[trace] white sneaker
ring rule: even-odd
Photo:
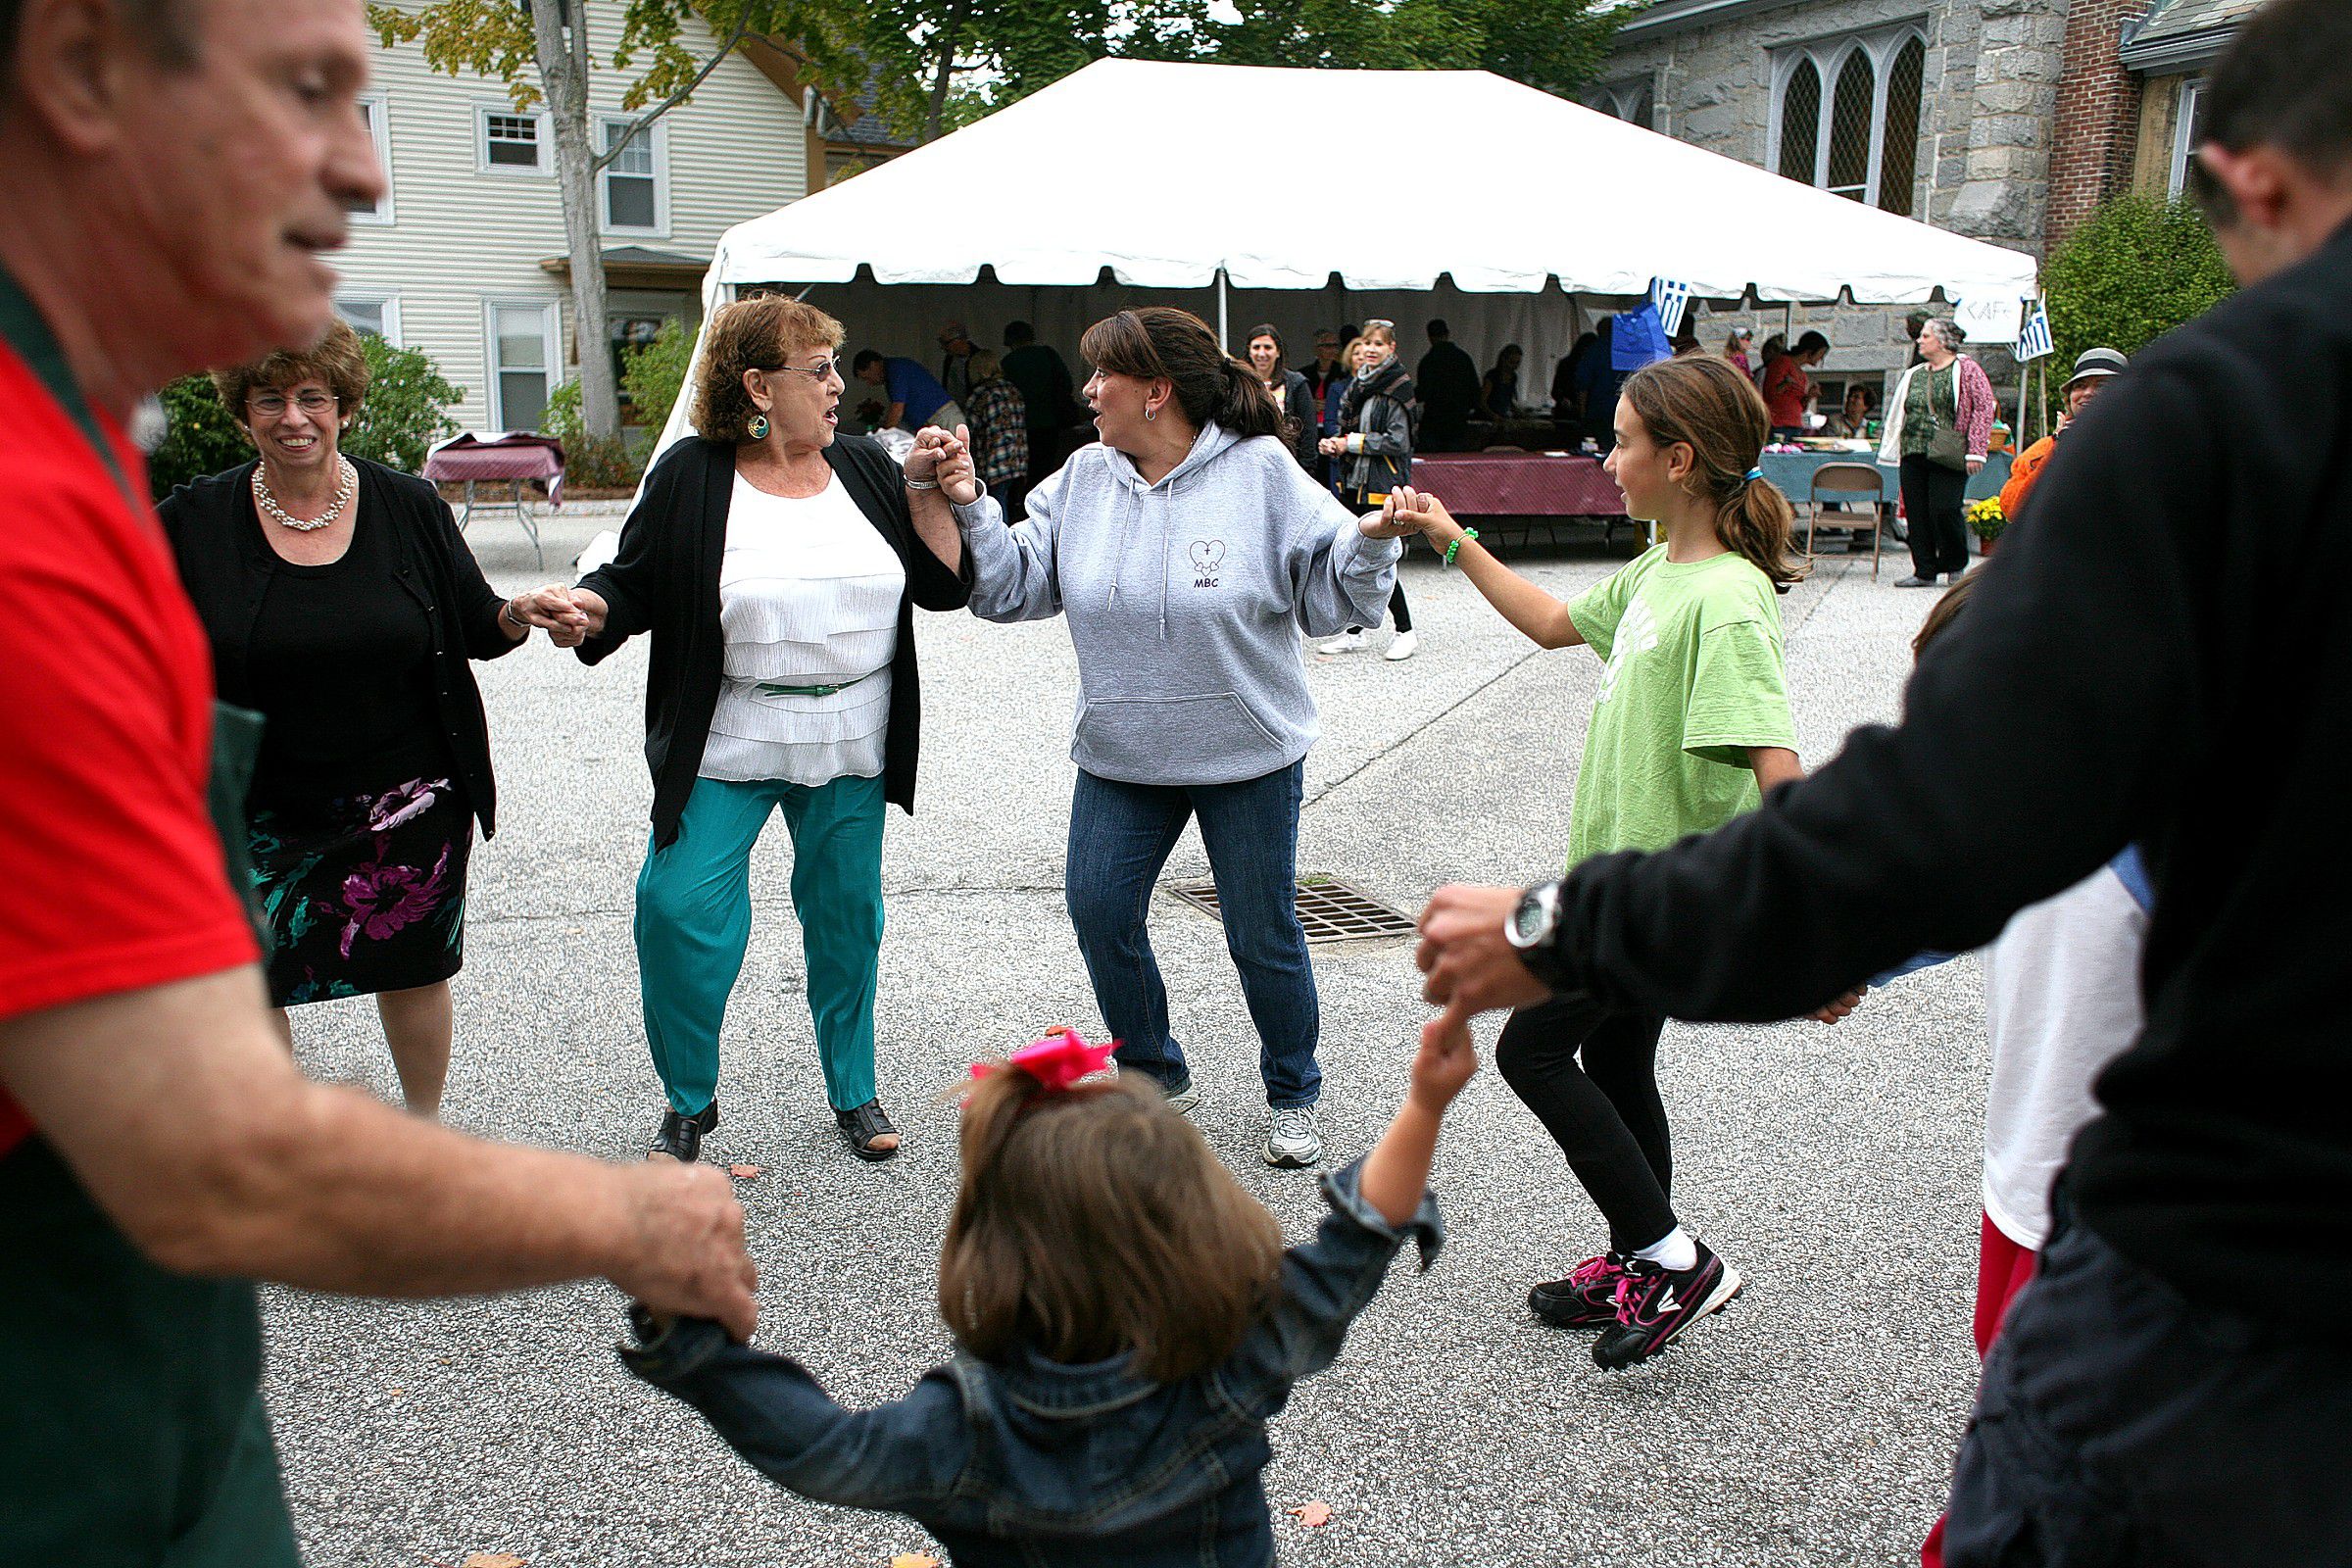
[[[1316,645],[1315,652],[1321,655],[1337,655],[1363,651],[1367,645],[1364,632],[1360,629],[1347,631]]]
[[[1392,662],[1399,662],[1412,658],[1417,651],[1417,635],[1412,630],[1396,634],[1383,652],[1383,659]]]
[[[1294,1169],[1310,1167],[1320,1162],[1322,1144],[1314,1106],[1276,1107],[1271,1114],[1271,1123],[1263,1156],[1268,1164],[1277,1168]]]
[[[1189,1118],[1200,1102],[1201,1097],[1195,1082],[1189,1080],[1183,1089],[1166,1095],[1166,1102],[1171,1109]]]

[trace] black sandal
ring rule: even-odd
[[[884,1150],[871,1147],[877,1139],[886,1136],[897,1137],[898,1131],[876,1099],[852,1109],[835,1111],[837,1125],[851,1152],[859,1159],[869,1162],[882,1162],[896,1157],[900,1147],[896,1142]]]
[[[714,1099],[703,1112],[687,1116],[666,1107],[647,1151],[648,1156],[664,1155],[683,1163],[697,1161],[703,1139],[718,1125],[717,1105]]]

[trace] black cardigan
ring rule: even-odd
[[[625,522],[614,561],[582,579],[579,586],[601,595],[608,607],[606,625],[577,651],[583,662],[594,665],[642,630],[654,634],[647,689],[646,756],[655,785],[652,819],[656,847],[673,842],[703,756],[723,674],[724,639],[720,616],[719,578],[735,471],[736,446],[693,436],[677,444],[649,471],[641,499]],[[907,590],[901,600],[885,747],[884,797],[911,814],[919,743],[920,698],[911,608],[946,612],[965,607],[969,593],[967,557],[963,574],[952,571],[917,538],[906,503],[901,467],[877,442],[844,432],[824,452],[858,510],[895,550],[906,572]]]
[[[389,523],[397,543],[399,587],[420,603],[431,623],[438,715],[485,840],[495,832],[495,791],[485,711],[468,661],[500,658],[521,644],[508,638],[498,622],[504,600],[487,584],[446,503],[426,481],[366,460],[351,459],[360,475],[360,516]],[[253,708],[251,677],[244,657],[276,558],[262,537],[250,487],[257,461],[178,487],[157,507],[182,579],[214,645],[217,692],[224,702]]]

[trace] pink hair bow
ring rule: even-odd
[[[1042,1038],[1010,1054],[1007,1064],[1031,1074],[1048,1092],[1061,1092],[1084,1078],[1102,1069],[1111,1057],[1116,1044],[1089,1045],[1074,1029],[1058,1025]],[[975,1063],[971,1068],[971,1076],[980,1079],[996,1069],[993,1063]]]

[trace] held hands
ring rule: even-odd
[[[1408,1100],[1434,1114],[1442,1115],[1478,1070],[1479,1062],[1471,1038],[1468,1018],[1446,1013],[1423,1025],[1419,1047],[1411,1064]]]
[[[1413,524],[1398,514],[1396,494],[1391,493],[1379,512],[1367,512],[1359,519],[1359,527],[1364,537],[1381,540],[1400,538],[1417,531]]]
[[[1548,999],[1551,990],[1530,972],[1504,932],[1524,891],[1516,888],[1448,885],[1436,892],[1417,922],[1422,936],[1414,960],[1426,977],[1423,999],[1446,1009],[1424,1032],[1465,1028],[1471,1016],[1484,1011],[1527,1005]]]
[[[744,1217],[725,1173],[707,1165],[655,1161],[625,1168],[623,1178],[633,1184],[630,1234],[608,1277],[657,1316],[698,1316],[717,1320],[735,1341],[749,1341],[756,1326],[756,1270],[746,1251]]]
[[[569,589],[560,585],[550,585],[517,596],[509,603],[509,612],[514,620],[546,630],[555,645],[562,648],[577,648],[593,630],[589,614],[574,599]]]
[[[1390,495],[1388,509],[1403,531],[1417,531],[1428,537],[1435,548],[1443,549],[1463,531],[1443,503],[1434,495],[1403,485]]]
[[[976,469],[970,453],[968,425],[958,425],[953,434],[934,425],[917,432],[915,445],[905,463],[905,473],[909,480],[938,482],[942,494],[954,505],[969,505],[980,497]]]

